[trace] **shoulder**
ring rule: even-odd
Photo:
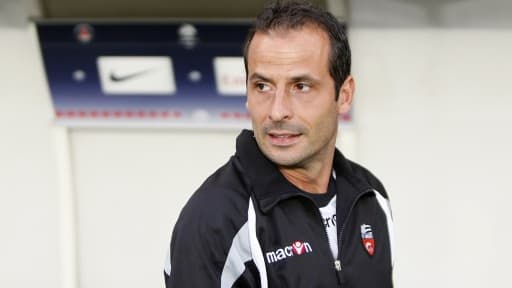
[[[249,200],[249,195],[245,186],[240,178],[232,160],[220,168],[209,177],[205,181],[194,193],[185,205],[181,212],[175,227],[175,232],[186,233],[210,233],[214,232],[220,235],[225,234],[230,239],[247,220],[247,212]]]
[[[183,208],[173,229],[170,247],[170,265],[166,273],[168,285],[201,287],[220,286],[221,274],[228,260],[234,242],[241,235],[245,235],[247,219],[247,212],[249,205],[249,196],[237,173],[237,169],[233,166],[233,161],[229,161],[209,177],[194,193]]]
[[[383,185],[379,179],[371,172],[368,169],[361,165],[357,163],[347,159],[348,163],[351,168],[353,174],[368,183],[372,188],[376,190],[386,198],[388,198],[387,192],[386,191]]]

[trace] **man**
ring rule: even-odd
[[[183,209],[173,231],[168,262],[165,268],[166,287],[334,287],[383,288],[392,287],[392,221],[384,188],[376,178],[364,168],[344,158],[335,147],[339,114],[347,112],[350,108],[354,92],[354,80],[350,74],[350,50],[342,27],[332,15],[308,4],[291,2],[277,2],[265,8],[259,16],[249,34],[244,53],[247,77],[247,107],[251,116],[254,132],[245,130],[238,136],[235,155],[203,183]]]

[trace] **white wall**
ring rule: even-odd
[[[398,255],[396,266],[396,282],[398,287],[512,287],[512,280],[509,276],[509,260],[512,255],[508,242],[512,235],[509,222],[512,217],[509,206],[512,199],[510,184],[512,101],[510,79],[512,68],[512,29],[378,29],[360,28],[351,30],[351,39],[354,56],[355,75],[358,83],[356,123],[358,127],[360,160],[372,169],[382,179],[390,193],[397,227]]]
[[[192,193],[207,177],[228,160],[234,151],[236,131],[216,132],[176,130],[96,130],[81,129],[72,131],[71,135],[75,175],[75,182],[78,204],[79,274],[81,287],[87,288],[118,287],[163,287],[163,266],[172,229],[180,210]]]
[[[0,25],[0,272],[0,287],[58,287],[59,282],[57,212],[57,179],[55,169],[55,154],[50,126],[51,107],[35,39],[27,25],[13,27]]]

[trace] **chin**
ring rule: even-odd
[[[279,151],[276,151],[272,153],[264,153],[270,160],[279,166],[290,167],[296,167],[301,166],[300,164],[302,163],[303,159],[300,157],[296,155],[288,155],[288,153],[284,153]]]

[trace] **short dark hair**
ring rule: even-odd
[[[246,40],[244,48],[244,62],[247,80],[248,68],[247,56],[250,44],[256,32],[266,32],[272,30],[285,29],[299,29],[308,24],[316,25],[328,34],[330,44],[329,63],[329,72],[335,83],[335,98],[337,101],[340,88],[346,78],[350,75],[351,65],[351,54],[349,45],[344,26],[330,13],[308,2],[286,1],[277,0],[268,3],[257,17],[249,31]]]

